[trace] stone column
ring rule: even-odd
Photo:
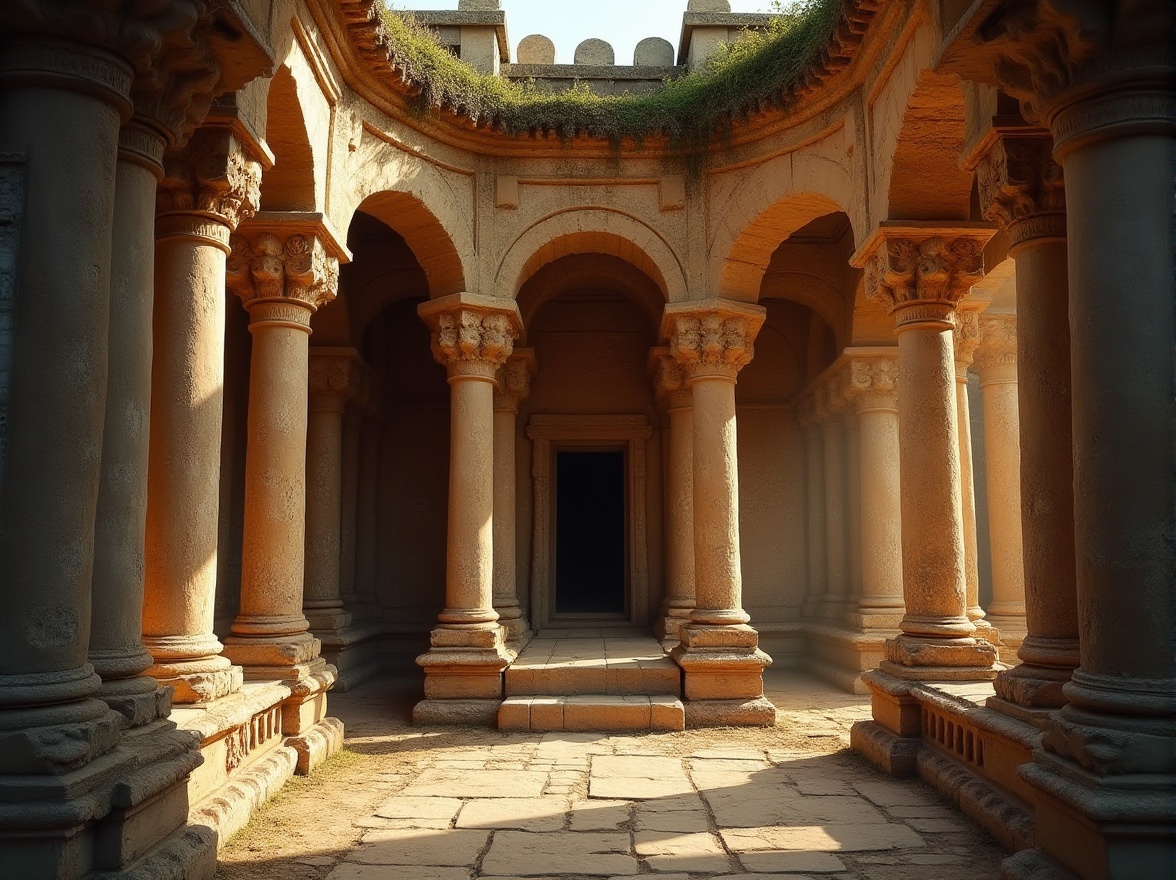
[[[663,321],[662,334],[669,339],[671,353],[683,367],[693,400],[693,469],[696,602],[688,623],[680,627],[681,642],[671,653],[684,672],[688,724],[764,725],[775,723],[775,707],[763,697],[762,671],[772,660],[758,648],[758,632],[747,624],[750,618],[742,608],[739,539],[735,385],[738,372],[753,356],[752,343],[766,316],[762,307],[714,299],[668,306]]]
[[[985,612],[979,602],[978,543],[970,406],[968,396],[968,371],[973,362],[980,339],[979,321],[981,309],[972,303],[964,303],[954,311],[955,400],[958,430],[961,506],[963,530],[967,615],[976,627],[975,636],[997,643],[999,635],[985,617]]]
[[[252,216],[258,205],[261,169],[231,134],[218,130],[199,131],[183,154],[168,157],[158,195],[150,443],[145,562],[144,643],[156,662],[148,673],[174,688],[176,703],[208,702],[238,690],[242,672],[221,654],[222,646],[213,634],[220,485],[220,459],[224,371],[225,273],[230,234],[242,218]]]
[[[826,588],[819,612],[822,617],[835,620],[844,615],[849,587],[848,511],[846,431],[840,414],[846,405],[834,375],[828,379],[826,385],[817,391],[817,404],[824,449],[824,513],[826,565]]]
[[[994,708],[1044,724],[1049,712],[1067,702],[1061,691],[1079,662],[1075,563],[1069,306],[1064,181],[1061,167],[1052,159],[1052,142],[1048,136],[1003,137],[978,166],[979,189],[986,216],[1005,225],[1011,240],[1010,252],[1016,261],[1018,377],[1021,521],[1026,635],[1018,651],[1021,664],[1000,674],[995,685],[1000,698],[989,702]]]
[[[417,722],[493,721],[502,699],[502,674],[514,655],[504,647],[504,632],[493,607],[494,423],[494,390],[497,371],[507,362],[522,326],[517,307],[512,300],[462,293],[423,303],[418,310],[433,332],[433,355],[447,368],[451,392],[451,439],[445,609],[430,637],[430,650],[416,659],[425,671],[425,699],[413,709]]]
[[[897,357],[871,357],[851,359],[845,392],[857,415],[860,438],[860,490],[863,585],[861,598],[847,616],[848,622],[861,629],[897,629],[903,614],[902,528],[898,406],[897,393],[899,370]]]
[[[309,342],[311,314],[337,295],[338,260],[346,254],[323,227],[320,215],[307,215],[302,220],[285,215],[260,215],[246,234],[234,236],[227,283],[249,312],[252,341],[242,552],[241,604],[224,647],[227,655],[243,666],[247,680],[281,680],[291,687],[291,697],[282,705],[283,734],[302,737],[301,751],[312,765],[325,757],[322,738],[306,740],[307,731],[324,720],[338,728],[338,722],[326,718],[326,691],[336,679],[336,670],[320,657],[321,642],[310,633],[303,609]],[[342,742],[332,736],[324,738],[334,747]],[[299,760],[302,773],[311,769]]]
[[[340,593],[345,607],[350,607],[354,602],[356,591],[360,470],[360,458],[362,427],[364,419],[362,408],[354,401],[345,412],[343,423],[342,477],[341,502],[341,556],[339,568]],[[358,391],[357,400],[360,404],[368,398],[370,381],[365,375]]]
[[[530,625],[519,599],[517,587],[516,494],[516,452],[517,418],[520,403],[529,396],[532,376],[537,368],[533,349],[516,349],[499,372],[494,397],[494,420],[493,603],[508,641],[520,646],[530,639]]]
[[[988,610],[989,621],[999,630],[1003,659],[1015,662],[1015,652],[1025,637],[1025,600],[1021,521],[1021,480],[1017,377],[1017,315],[986,313],[981,319],[981,345],[974,363],[983,393],[989,529],[991,550],[993,598]]]
[[[100,481],[104,406],[107,384],[107,342],[116,169],[120,124],[130,116],[131,65],[106,49],[12,33],[4,27],[14,9],[0,7],[0,356],[0,414],[6,417],[0,432],[0,582],[5,604],[0,619],[0,795],[6,820],[3,864],[13,867],[12,876],[79,877],[90,863],[90,835],[76,830],[87,814],[73,806],[119,771],[118,761],[92,762],[118,744],[121,718],[96,697],[101,683],[88,659],[95,520]]]
[[[359,378],[357,353],[349,349],[311,347],[310,351],[309,394],[306,459],[305,582],[302,608],[314,633],[338,633],[350,624],[352,614],[344,609],[340,583],[343,535],[344,416],[349,401],[355,394]]]
[[[863,583],[861,517],[861,461],[860,428],[856,413],[852,407],[847,406],[841,411],[845,428],[847,451],[847,513],[848,525],[847,532],[849,563],[849,590],[842,614],[855,613],[863,593]],[[841,394],[847,390],[842,386]]]
[[[377,525],[381,423],[377,407],[373,405],[366,410],[360,438],[359,469],[358,516],[356,542],[356,605],[363,605],[375,602],[376,594]]]
[[[898,387],[903,573],[905,614],[900,624],[901,636],[887,642],[882,670],[901,679],[982,680],[995,677],[996,648],[988,642],[973,637],[976,628],[966,613],[966,589],[953,340],[955,306],[983,272],[982,246],[993,232],[978,225],[946,228],[930,224],[884,224],[867,242],[854,262],[867,265],[869,295],[881,299],[895,316],[898,337],[900,379]]]
[[[802,404],[799,417],[805,439],[806,481],[805,485],[806,515],[807,584],[803,607],[803,615],[807,618],[815,617],[823,601],[827,585],[824,475],[824,441],[813,403],[811,399]]]
[[[664,525],[666,544],[666,587],[656,631],[659,637],[666,642],[680,642],[680,627],[689,620],[695,601],[694,514],[693,469],[693,400],[681,366],[666,347],[658,347],[651,350],[651,369],[658,403],[667,413],[668,431],[663,442],[666,450],[665,477],[665,508]]]

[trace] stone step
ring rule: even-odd
[[[672,694],[646,695],[585,694],[548,696],[513,696],[506,699],[499,708],[498,724],[499,730],[544,732],[557,731],[683,731],[685,724],[685,713],[682,701]]]
[[[628,695],[681,695],[681,671],[655,639],[647,637],[637,639],[533,639],[505,673],[506,696]]]

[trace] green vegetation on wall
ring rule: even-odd
[[[563,92],[548,92],[534,83],[481,74],[444,49],[430,30],[405,13],[386,10],[382,19],[394,63],[413,90],[415,107],[422,115],[443,108],[513,136],[554,134],[562,139],[589,137],[639,147],[646,139],[666,137],[674,151],[697,160],[717,138],[724,137],[736,120],[770,107],[786,108],[793,90],[829,42],[847,0],[807,0],[776,16],[767,30],[747,33],[742,39],[727,44],[699,69],[669,80],[659,89],[643,95],[597,96],[582,82]]]

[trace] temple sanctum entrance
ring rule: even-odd
[[[553,606],[559,622],[571,625],[578,621],[626,618],[626,562],[625,459],[623,450],[561,450],[556,452],[556,524],[554,597]]]

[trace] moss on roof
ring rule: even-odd
[[[598,96],[581,82],[566,91],[552,93],[529,81],[516,81],[479,73],[445,49],[433,33],[406,13],[384,9],[384,34],[393,65],[410,88],[415,109],[423,114],[445,109],[512,136],[588,137],[639,146],[647,139],[666,137],[672,149],[689,157],[705,153],[716,139],[725,137],[737,120],[769,108],[788,109],[807,74],[819,61],[845,11],[847,0],[806,0],[775,17],[767,30],[749,33],[726,45],[699,69],[666,81],[663,88],[640,95]]]

